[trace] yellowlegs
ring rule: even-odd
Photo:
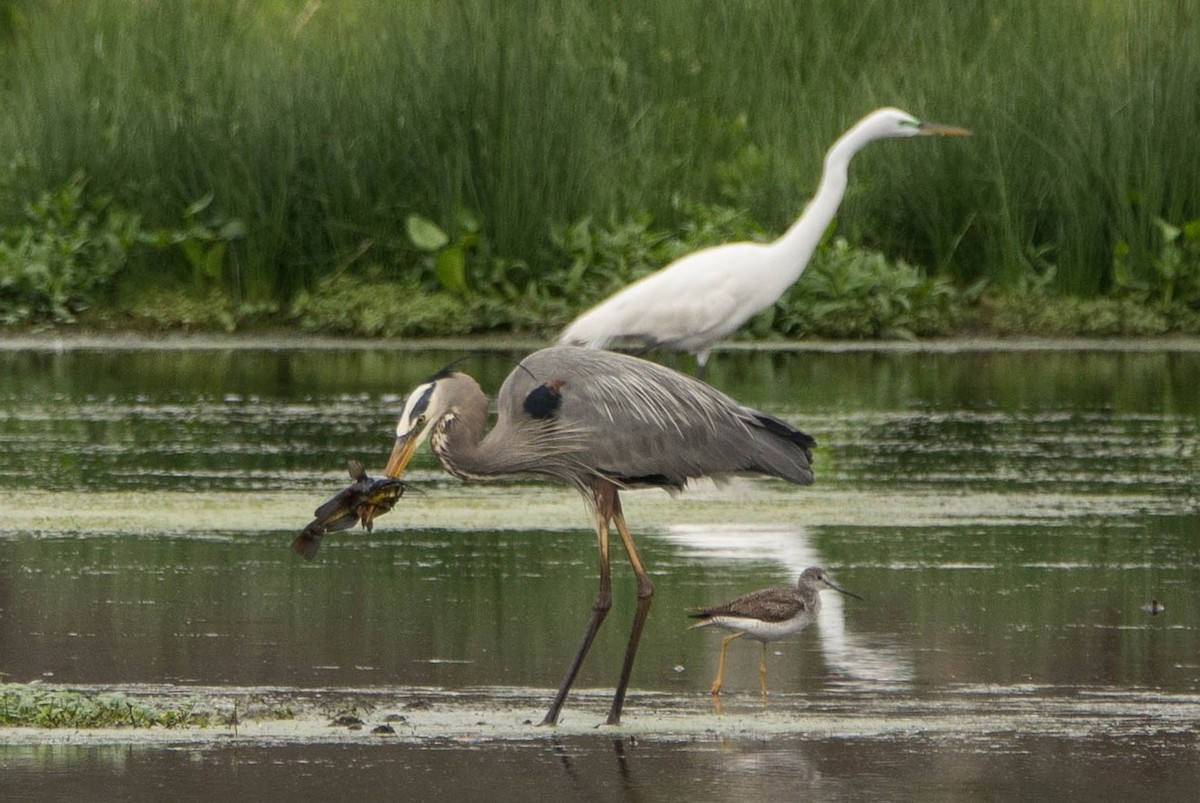
[[[744,635],[762,643],[762,656],[760,660],[760,685],[764,701],[767,694],[766,679],[766,649],[768,643],[799,633],[815,619],[821,607],[820,592],[826,589],[832,589],[857,599],[861,597],[834,584],[822,568],[812,567],[804,570],[795,587],[770,588],[756,591],[718,605],[696,610],[689,615],[702,620],[693,627],[718,627],[731,633],[722,640],[717,675],[709,690],[720,714],[719,692],[722,686],[727,648],[730,642]]]

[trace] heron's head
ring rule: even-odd
[[[804,570],[800,577],[799,584],[812,586],[819,590],[830,589],[861,600],[862,597],[835,584],[829,577],[823,568],[816,567],[811,567]]]
[[[879,109],[870,114],[854,127],[864,135],[865,140],[919,136],[943,136],[962,137],[970,135],[970,131],[964,128],[928,121],[922,121],[911,114],[902,110],[888,107]]]
[[[397,478],[403,472],[417,449],[429,436],[435,424],[447,415],[452,414],[455,408],[455,391],[463,379],[474,382],[463,374],[447,371],[436,375],[414,389],[407,398],[396,428],[396,441],[385,470],[386,477]]]

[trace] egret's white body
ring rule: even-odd
[[[705,248],[686,255],[630,285],[576,318],[560,335],[559,343],[601,348],[618,339],[636,339],[655,346],[694,353],[702,371],[713,345],[738,329],[756,313],[772,305],[800,277],[839,206],[847,186],[849,161],[866,145],[877,140],[924,135],[966,136],[966,129],[922,121],[896,108],[881,108],[867,115],[841,136],[827,152],[818,189],[798,220],[781,237],[770,243],[736,242]]]

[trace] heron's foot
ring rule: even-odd
[[[713,692],[711,696],[716,716],[723,716],[723,707],[719,693]]]

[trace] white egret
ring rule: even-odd
[[[714,344],[734,332],[756,313],[772,305],[800,277],[838,208],[846,190],[848,167],[852,157],[869,143],[883,139],[929,135],[968,136],[969,130],[920,120],[896,108],[881,108],[869,114],[844,133],[827,152],[818,189],[798,220],[780,237],[771,243],[737,242],[697,250],[638,280],[576,318],[559,336],[559,343],[601,348],[617,339],[633,339],[650,346],[690,352],[696,355],[698,372],[702,372]]]

